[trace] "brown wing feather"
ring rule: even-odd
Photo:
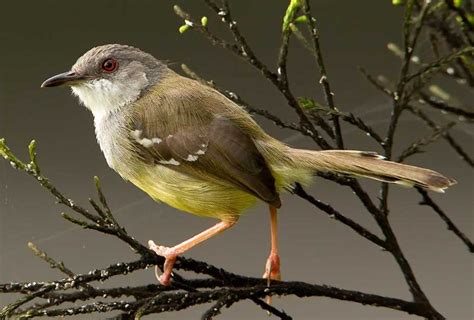
[[[186,123],[188,119],[184,118],[182,127],[176,126],[176,130],[171,130],[165,126],[154,125],[148,127],[149,120],[135,119],[131,129],[132,137],[137,148],[144,154],[144,158],[158,165],[162,165],[176,171],[218,183],[229,184],[254,195],[266,202],[276,207],[280,207],[281,203],[275,185],[275,180],[265,160],[256,147],[253,140],[245,133],[228,119],[221,116],[201,117],[191,125]],[[155,114],[159,119],[152,119],[159,122],[170,121],[179,121],[180,112],[170,116],[175,119],[163,119],[163,114]]]

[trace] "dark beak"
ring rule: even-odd
[[[54,76],[48,79],[41,84],[41,88],[48,87],[53,87],[67,85],[71,85],[78,82],[82,81],[86,78],[85,77],[73,71],[69,71]]]

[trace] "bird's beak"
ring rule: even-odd
[[[41,84],[41,88],[48,87],[53,87],[67,85],[72,85],[82,81],[86,79],[85,78],[84,76],[74,71],[69,71],[54,76],[48,79]]]

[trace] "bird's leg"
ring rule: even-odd
[[[278,253],[278,245],[277,210],[274,206],[270,206],[271,234],[271,249],[270,254],[267,260],[264,273],[263,278],[267,279],[267,286],[270,286],[272,280],[281,280],[280,265],[280,259]],[[270,305],[272,300],[271,296],[267,296],[265,300]]]
[[[223,220],[210,228],[179,244],[172,247],[166,247],[157,245],[150,239],[148,243],[150,249],[154,251],[158,255],[163,256],[165,259],[163,270],[163,274],[159,276],[157,267],[155,267],[155,273],[159,282],[163,285],[168,285],[170,281],[173,266],[178,256],[198,244],[216,235],[233,226],[237,222],[237,218],[233,218],[231,219]]]
[[[278,241],[277,214],[277,210],[274,206],[270,206],[271,231],[271,251],[266,263],[265,272],[263,278],[267,279],[268,286],[272,280],[281,280],[280,267],[280,259],[278,253]]]

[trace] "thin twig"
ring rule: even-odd
[[[384,249],[388,249],[387,248],[386,242],[362,226],[339,212],[331,206],[315,198],[310,195],[303,189],[301,185],[297,183],[293,189],[293,193],[299,196],[314,205],[330,217],[344,224],[353,230],[358,234]]]
[[[423,152],[422,147],[425,147],[437,141],[453,127],[457,123],[451,122],[444,126],[438,129],[434,130],[432,134],[426,137],[423,137],[411,143],[408,147],[403,150],[397,160],[397,162],[402,162],[409,157],[419,153]]]
[[[474,120],[474,112],[464,109],[452,106],[443,101],[421,91],[418,93],[422,99],[432,107],[436,109],[440,110],[460,116],[464,117],[466,119],[470,120]]]
[[[63,262],[56,262],[53,258],[49,257],[46,253],[38,248],[34,243],[30,242],[28,242],[28,246],[34,253],[37,256],[45,261],[49,264],[51,268],[59,270],[65,274],[70,277],[74,277],[75,276],[74,272],[73,272],[65,266]],[[95,291],[94,287],[86,283],[80,285],[90,294],[93,294]]]
[[[449,132],[442,134],[443,137],[448,143],[458,154],[469,166],[474,168],[474,160],[464,149],[451,135]],[[437,124],[427,115],[418,108],[412,105],[406,107],[408,111],[409,111],[414,115],[423,120],[428,126],[434,130],[440,130],[441,126]]]
[[[421,188],[417,187],[417,191],[419,192],[422,197],[422,202],[421,200],[420,205],[425,205],[431,207],[446,224],[449,230],[453,232],[467,247],[470,252],[474,254],[474,245],[464,233],[459,230],[459,229],[452,221],[442,209],[435,203],[429,195],[427,191]]]
[[[204,0],[209,7],[220,17],[223,22],[227,24],[237,44],[231,45],[222,40],[218,39],[211,34],[207,27],[197,24],[190,16],[190,15],[177,6],[174,7],[177,15],[184,19],[192,22],[194,28],[198,31],[202,33],[210,40],[212,44],[217,45],[229,50],[252,65],[264,75],[282,94],[286,99],[290,107],[295,110],[300,119],[302,127],[309,131],[312,138],[322,149],[333,149],[330,145],[321,135],[309,119],[288,87],[281,82],[277,74],[269,70],[269,68],[258,59],[248,44],[246,39],[241,34],[236,21],[232,18],[229,6],[226,1],[223,1],[223,8],[218,7],[212,0]]]
[[[181,69],[190,77],[198,81],[215,89],[226,96],[228,98],[247,110],[250,113],[259,115],[271,121],[276,125],[282,128],[288,129],[299,132],[304,135],[311,136],[308,130],[304,130],[300,125],[292,123],[285,122],[279,117],[267,110],[255,107],[250,104],[234,92],[227,90],[219,88],[213,81],[209,81],[204,79],[186,65],[182,63]]]
[[[333,110],[337,111],[334,100],[334,95],[331,88],[328,78],[320,43],[319,38],[319,31],[316,26],[316,22],[315,18],[311,14],[310,4],[308,0],[302,0],[303,6],[304,14],[307,18],[308,22],[308,28],[311,34],[313,42],[314,50],[316,54],[316,58],[317,64],[319,68],[321,77],[319,82],[323,86],[326,102],[329,108]],[[335,130],[336,144],[339,149],[344,149],[344,145],[343,138],[339,121],[337,113],[333,117],[333,122]]]
[[[447,56],[443,57],[436,61],[429,64],[412,74],[406,76],[405,82],[413,81],[414,79],[423,77],[427,75],[435,72],[447,64],[455,60],[460,57],[465,56],[469,54],[474,52],[474,47],[468,47],[459,50],[452,53]]]

